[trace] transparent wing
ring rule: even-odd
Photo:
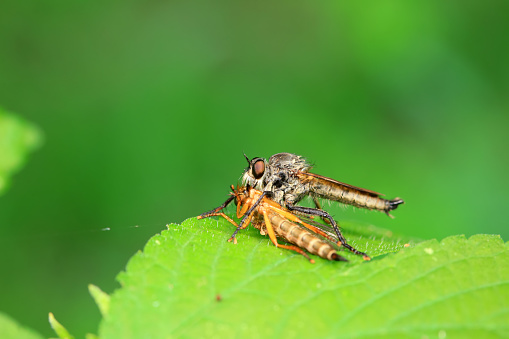
[[[313,184],[317,184],[325,186],[329,185],[333,185],[351,189],[356,190],[375,197],[384,196],[384,194],[370,190],[358,187],[351,185],[326,177],[317,174],[306,172],[298,172],[297,175],[302,181],[306,182],[310,182]]]

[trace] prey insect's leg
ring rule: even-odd
[[[237,244],[236,233],[241,229],[243,229],[247,227],[251,221],[253,214],[251,214],[245,221],[244,225],[242,227],[241,224],[235,226],[238,226],[232,235],[228,240],[228,242],[231,242],[233,239],[233,243],[236,244]]]
[[[266,211],[262,212],[264,219],[266,228],[270,239],[275,246],[278,247],[286,249],[295,251],[300,254],[306,257],[310,262],[311,263],[315,263],[315,261],[309,257],[309,255],[300,248],[295,246],[287,245],[283,245],[278,243],[277,240],[272,224],[269,217],[268,216]]]
[[[243,200],[239,198],[237,192],[234,190],[234,193],[237,198],[237,202],[236,215],[238,219],[242,218],[245,214],[248,208],[248,204],[241,205]],[[237,244],[237,240],[234,233],[234,235],[228,239],[228,243],[229,242],[233,241],[234,244]],[[245,228],[248,225],[251,220],[250,216],[247,221],[243,227],[241,228]],[[235,224],[238,229],[239,225]],[[232,185],[232,190],[234,189]],[[238,231],[236,228],[236,232]]]
[[[318,198],[313,196],[313,200],[315,205],[317,209],[322,210],[323,210],[319,201]],[[330,221],[326,218],[325,217],[321,217],[324,222],[329,225],[331,225]]]
[[[325,211],[318,209],[300,206],[291,205],[287,204],[287,208],[292,211],[296,211],[312,215],[317,215],[323,218],[327,218],[330,222],[335,232],[338,237],[339,241],[336,245],[341,245],[343,246],[355,254],[362,255],[365,260],[370,260],[370,257],[366,254],[362,252],[357,250],[348,244],[345,239],[341,233],[337,224],[333,218]]]
[[[237,228],[238,226],[236,222],[234,221],[228,216],[222,212],[216,212],[214,213],[210,213],[205,216],[200,216],[199,219],[201,219],[207,217],[216,216],[220,216],[224,218],[232,224]],[[238,243],[237,242],[236,238],[233,238],[233,239],[234,244]],[[229,241],[233,240],[231,238],[227,240]]]
[[[239,198],[237,206],[236,213],[237,218],[241,219],[246,213],[249,205],[247,203],[242,206],[241,204],[241,200]]]
[[[260,196],[258,200],[253,204],[242,218],[237,228],[232,235],[228,241],[232,241],[232,239],[235,243],[235,237],[239,230],[245,228],[249,223],[250,222],[255,209],[256,208],[257,208],[261,201],[264,197],[266,193],[267,192],[263,192]]]
[[[216,208],[208,212],[203,213],[197,217],[197,219],[201,219],[207,217],[212,216],[212,214],[216,213],[223,209],[227,207],[227,205],[236,197],[234,196],[230,196],[223,204]]]
[[[239,227],[238,226],[235,221],[234,221],[228,216],[222,212],[216,212],[214,213],[210,213],[205,216],[199,216],[198,218],[200,219],[208,217],[216,216],[220,216],[224,218],[229,222],[235,226],[235,227]]]

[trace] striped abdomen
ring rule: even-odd
[[[392,210],[396,209],[398,205],[403,203],[403,200],[398,198],[391,200],[387,200],[379,197],[379,193],[352,186],[331,180],[325,180],[329,178],[311,177],[308,181],[311,194],[323,198],[362,208],[381,211],[388,213]]]
[[[302,227],[292,222],[276,213],[269,212],[269,218],[276,234],[277,235],[285,239],[289,242],[293,244],[325,259],[332,260],[342,260],[340,256],[337,254],[335,249],[328,243]]]

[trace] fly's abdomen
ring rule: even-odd
[[[309,252],[329,260],[340,260],[340,258],[336,251],[332,246],[309,231],[286,219],[277,214],[272,214],[271,212],[270,219],[273,227],[277,235],[281,236],[289,242],[307,250]]]
[[[399,204],[403,203],[403,200],[398,198],[392,200],[388,200],[381,198],[376,194],[368,192],[362,190],[358,190],[353,187],[342,186],[333,182],[323,182],[319,179],[315,179],[310,183],[312,188],[311,190],[312,194],[322,198],[332,200],[362,208],[381,211],[388,213],[390,211],[396,208]]]

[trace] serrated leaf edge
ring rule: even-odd
[[[60,339],[74,339],[74,336],[71,335],[64,326],[59,323],[54,316],[52,312],[50,312],[49,315],[49,322],[51,326]]]
[[[103,317],[107,317],[109,312],[110,304],[110,295],[109,295],[103,291],[97,286],[92,284],[88,285],[89,292],[93,298],[99,309],[101,314]]]

